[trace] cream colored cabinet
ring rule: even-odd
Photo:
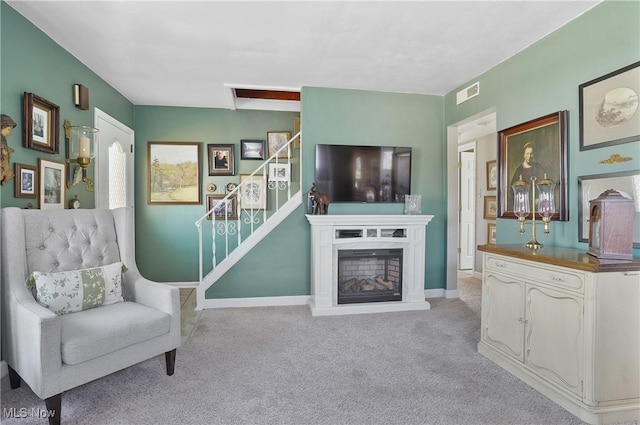
[[[560,266],[555,264],[551,257],[545,257],[545,251],[537,251],[534,260],[528,259],[525,251],[517,250],[512,257],[509,250],[478,247],[484,251],[481,326],[481,339],[478,345],[479,352],[532,386],[586,422],[596,424],[640,420],[640,271],[633,270],[640,262],[633,261],[632,270],[608,272],[589,271],[591,259],[578,256],[572,261],[560,261]]]

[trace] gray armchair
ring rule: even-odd
[[[3,208],[1,212],[1,239],[2,339],[2,359],[8,363],[11,388],[17,388],[22,381],[26,382],[37,396],[45,401],[47,409],[56,411],[50,419],[51,424],[60,424],[61,396],[63,392],[150,358],[165,353],[167,375],[172,375],[174,371],[176,348],[181,346],[179,292],[177,288],[144,279],[140,274],[135,263],[133,210],[129,208],[110,210],[24,210],[16,208]],[[25,286],[25,281],[32,272],[62,272],[109,265],[121,261],[127,269],[122,275],[123,301],[67,314],[57,314],[37,302],[32,291]]]

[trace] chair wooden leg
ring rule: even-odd
[[[49,416],[49,425],[60,425],[61,421],[61,399],[62,393],[55,395],[45,399],[45,403]]]
[[[8,367],[8,372],[10,383],[11,390],[12,389],[16,389],[20,387],[21,385],[21,379],[19,375],[14,369],[9,366]]]
[[[168,376],[172,376],[174,373],[175,362],[176,356],[176,349],[167,352],[165,352],[165,356],[167,373]]]

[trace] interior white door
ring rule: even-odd
[[[460,238],[459,245],[460,249],[459,262],[459,269],[464,270],[468,270],[473,269],[474,265],[475,251],[475,152],[471,151],[460,152],[460,191],[459,195],[460,199]]]
[[[96,167],[95,200],[96,208],[112,209],[125,206],[134,207],[134,152],[133,148],[134,142],[134,131],[107,114],[95,108],[95,125],[99,130],[99,139],[96,160]]]

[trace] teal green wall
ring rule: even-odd
[[[422,195],[422,213],[436,216],[427,226],[427,234],[425,288],[445,288],[444,266],[445,262],[445,200],[444,191],[445,159],[443,101],[442,96],[433,96],[305,87],[302,93],[302,134],[303,188],[309,188],[314,176],[315,144],[391,145],[412,147],[412,193]],[[403,204],[378,204],[336,203],[329,206],[329,214],[403,214]],[[304,235],[308,241],[308,230]]]
[[[160,281],[194,281],[198,279],[198,235],[194,224],[205,212],[206,189],[207,183],[214,183],[217,187],[216,194],[224,194],[227,183],[239,183],[239,174],[250,174],[260,165],[261,161],[241,160],[239,146],[241,139],[255,139],[266,140],[267,131],[290,131],[293,135],[294,119],[300,113],[199,108],[136,106],[135,111],[135,188],[137,261],[141,272],[147,278]],[[147,164],[147,145],[148,141],[201,142],[202,205],[148,205],[147,200],[148,169]],[[217,283],[212,291],[222,291],[240,296],[254,296],[254,287],[247,288],[240,282],[253,281],[254,270],[273,270],[271,278],[282,285],[295,285],[299,280],[297,276],[285,273],[291,267],[286,264],[276,267],[269,255],[259,256],[256,250],[252,252],[246,262],[252,266],[240,264]],[[234,144],[236,176],[208,176],[207,155],[207,144]],[[284,224],[270,236],[272,241],[263,243],[285,246],[291,245],[295,240]],[[309,262],[304,256],[304,250],[296,250],[288,259],[294,264]],[[207,255],[205,274],[211,267],[209,241],[205,241]]]
[[[577,239],[577,176],[640,169],[639,142],[579,152],[578,85],[640,59],[640,2],[606,1],[523,51],[444,96],[432,96],[307,87],[302,90],[302,148],[299,152],[303,167],[302,188],[305,193],[312,182],[316,143],[331,143],[413,146],[412,193],[422,194],[422,212],[436,216],[427,228],[425,288],[445,288],[446,253],[446,127],[492,108],[497,112],[498,130],[559,110],[569,110],[569,223],[553,222],[550,243],[585,248]],[[219,194],[227,182],[237,182],[238,176],[209,177],[206,168],[206,143],[239,143],[240,139],[265,139],[267,131],[293,131],[294,112],[236,111],[201,108],[135,106],[6,4],[1,1],[0,108],[20,125],[9,138],[9,144],[14,150],[12,161],[36,165],[38,157],[64,161],[64,142],[60,154],[54,155],[22,148],[22,92],[32,92],[61,106],[61,118],[80,124],[93,123],[93,107],[99,108],[136,131],[135,187],[137,257],[139,268],[147,278],[163,281],[191,281],[197,279],[197,234],[194,223],[205,211],[206,183],[216,183]],[[243,259],[206,293],[207,299],[309,294],[309,228],[302,206]],[[203,204],[194,206],[163,206],[147,204],[147,141],[202,142]],[[401,204],[345,204],[331,204],[330,214],[402,214]],[[81,111],[72,106],[72,86],[79,82],[90,89],[91,111]],[[514,220],[498,220],[498,237],[500,243],[521,242]],[[480,81],[480,95],[459,106],[455,106],[455,93],[474,81]],[[32,200],[14,199],[12,184],[2,187],[1,206],[24,206]],[[85,207],[93,207],[93,194],[75,186],[67,196],[78,194]],[[598,164],[613,153],[633,157],[632,161],[609,165]],[[236,148],[237,174],[250,173],[258,162],[241,161]]]
[[[555,245],[586,249],[586,244],[578,242],[578,176],[640,169],[640,141],[584,151],[579,151],[579,85],[604,75],[640,60],[640,2],[605,1],[578,18],[506,61],[455,89],[444,97],[446,125],[451,125],[464,119],[492,108],[496,110],[498,131],[561,110],[568,110],[569,117],[568,160],[568,189],[570,222],[552,222],[550,237],[538,237],[541,242]],[[497,219],[497,243],[519,243],[528,241],[531,234],[519,235],[516,220]],[[456,92],[476,81],[480,81],[480,95],[456,107]],[[598,162],[609,157],[614,153],[633,158],[631,161],[606,165]],[[635,249],[635,256],[640,255],[640,250]]]
[[[18,163],[36,166],[40,157],[52,161],[64,162],[65,156],[64,131],[62,127],[64,120],[68,120],[75,125],[94,125],[94,107],[98,108],[127,125],[133,127],[133,105],[109,85],[4,2],[0,2],[0,111],[12,117],[18,125],[7,140],[10,147],[14,149],[11,158],[11,164]],[[51,154],[22,147],[22,98],[24,92],[31,92],[59,106],[60,116],[59,154]],[[37,199],[14,198],[13,180],[1,187],[0,203],[3,207],[10,206],[25,207],[30,203],[37,207]],[[89,88],[90,96],[90,110],[84,111],[75,108],[73,104],[73,86],[76,82]],[[87,191],[85,184],[78,184],[67,191],[67,200],[72,198],[77,194],[84,208],[92,208],[94,204],[94,194]],[[93,178],[93,166],[90,166],[88,176]]]

